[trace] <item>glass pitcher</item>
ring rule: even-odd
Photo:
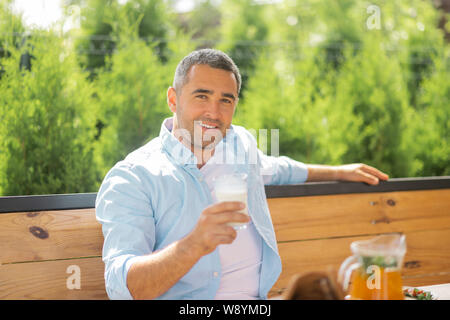
[[[368,240],[352,242],[351,246],[352,256],[348,257],[341,266],[338,273],[338,280],[343,287],[344,291],[350,294],[345,297],[349,299],[372,300],[404,300],[402,287],[401,270],[403,263],[403,259],[406,252],[406,244],[405,235],[397,234],[386,234]]]

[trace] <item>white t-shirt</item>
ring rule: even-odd
[[[237,238],[230,244],[218,246],[222,270],[219,288],[214,299],[225,300],[246,300],[259,299],[259,289],[260,271],[262,255],[262,239],[251,220],[245,229],[237,230]],[[218,164],[214,162],[212,157],[200,170],[204,176],[205,181],[210,189],[214,203],[216,200],[213,185],[213,178],[219,175],[233,173],[233,165]],[[216,148],[214,157],[222,156],[221,151],[222,148]]]

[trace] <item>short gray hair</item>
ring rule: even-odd
[[[239,94],[241,87],[241,76],[238,68],[232,59],[228,55],[221,51],[214,49],[201,49],[192,52],[181,60],[176,69],[173,84],[173,86],[177,92],[188,82],[188,72],[193,65],[205,64],[213,68],[220,69],[232,72],[234,74],[237,84],[237,93]]]

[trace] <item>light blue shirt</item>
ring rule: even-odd
[[[202,211],[213,203],[210,191],[201,172],[197,167],[197,160],[193,153],[177,140],[171,132],[172,126],[172,117],[164,121],[161,127],[160,135],[145,145],[129,154],[125,159],[117,163],[106,175],[97,195],[96,204],[96,218],[102,225],[104,240],[102,256],[105,264],[105,283],[107,293],[110,299],[133,299],[127,287],[127,273],[132,263],[141,257],[163,248],[184,237],[193,230]],[[232,125],[216,148],[225,148],[229,159],[223,161],[234,166],[236,172],[246,173],[248,177],[248,208],[252,221],[263,240],[262,259],[260,274],[259,295],[261,299],[266,299],[268,293],[281,273],[281,261],[278,251],[275,234],[266,199],[264,184],[292,184],[305,182],[307,178],[307,170],[304,164],[286,157],[274,157],[263,154],[257,147],[256,141],[252,134],[242,127]],[[202,257],[177,283],[157,299],[213,299],[220,284],[221,268],[218,249]]]

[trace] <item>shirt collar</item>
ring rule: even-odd
[[[162,124],[159,136],[161,140],[162,145],[165,150],[174,160],[180,164],[185,166],[194,165],[196,166],[198,162],[197,159],[191,150],[189,149],[183,144],[172,134],[173,124],[173,117],[165,119]],[[223,145],[235,135],[235,131],[232,124],[227,131],[226,136],[215,146],[216,150],[219,148],[223,148]]]

